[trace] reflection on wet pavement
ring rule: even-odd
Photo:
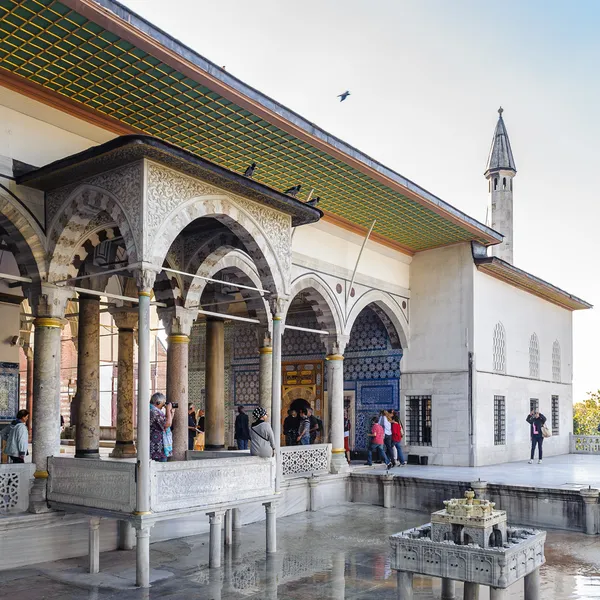
[[[264,522],[244,527],[234,545],[226,549],[222,569],[208,570],[208,535],[197,536],[153,544],[151,548],[152,569],[170,575],[168,579],[157,583],[149,590],[124,589],[133,578],[135,555],[133,551],[110,552],[101,554],[102,586],[111,585],[113,589],[100,588],[86,589],[82,573],[85,569],[85,558],[67,560],[6,572],[0,572],[0,597],[28,600],[153,600],[157,599],[180,600],[343,600],[397,600],[395,574],[390,567],[388,535],[424,523],[428,517],[422,514],[362,505],[343,505],[312,513],[303,513],[278,520],[278,554],[266,557],[264,551],[265,539]],[[546,546],[547,563],[542,569],[542,598],[556,600],[587,599],[600,598],[600,538],[576,533],[549,531]],[[426,577],[414,577],[415,599],[440,599],[440,581]],[[522,587],[517,584],[510,589],[509,599],[523,599]],[[480,600],[489,598],[487,589],[481,588]],[[462,597],[462,585],[457,583],[457,597]]]

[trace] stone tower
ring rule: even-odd
[[[499,116],[493,138],[485,173],[485,177],[488,178],[491,204],[491,227],[495,230],[504,235],[504,242],[491,248],[492,255],[504,260],[509,263],[513,264],[513,179],[517,173],[511,147],[502,115],[503,110],[500,106],[498,111]]]

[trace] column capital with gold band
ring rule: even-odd
[[[61,286],[45,283],[41,285],[40,295],[35,300],[32,306],[33,315],[38,319],[45,319],[45,321],[40,321],[37,326],[54,327],[62,327],[64,324],[63,319],[65,315],[67,304],[70,299],[77,297],[77,292],[66,286]],[[54,323],[58,320],[61,323]]]
[[[167,334],[170,341],[174,343],[185,343],[182,338],[184,337],[189,339],[194,322],[198,315],[198,311],[194,309],[189,309],[179,306],[174,307],[164,308],[158,309],[158,315],[165,328]]]
[[[331,334],[324,339],[327,350],[327,360],[343,360],[343,356],[347,345],[349,341],[349,335]]]

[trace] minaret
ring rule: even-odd
[[[504,240],[501,244],[490,247],[492,255],[513,264],[513,179],[517,173],[508,135],[502,116],[503,110],[501,106],[498,111],[499,117],[495,130],[485,173],[485,177],[488,178],[491,203],[491,227],[495,230],[504,235]]]

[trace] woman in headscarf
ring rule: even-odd
[[[165,438],[168,439],[172,422],[172,408],[171,404],[166,404],[166,399],[164,394],[160,393],[154,393],[150,400],[150,456],[152,460],[160,462],[166,462],[168,454],[165,450]],[[162,408],[166,406],[166,415],[162,413]]]
[[[267,421],[267,412],[263,407],[257,407],[252,413],[254,420],[250,428],[251,445],[250,450],[251,455],[265,458],[269,458],[273,456],[275,448],[275,440],[273,431],[270,424]]]

